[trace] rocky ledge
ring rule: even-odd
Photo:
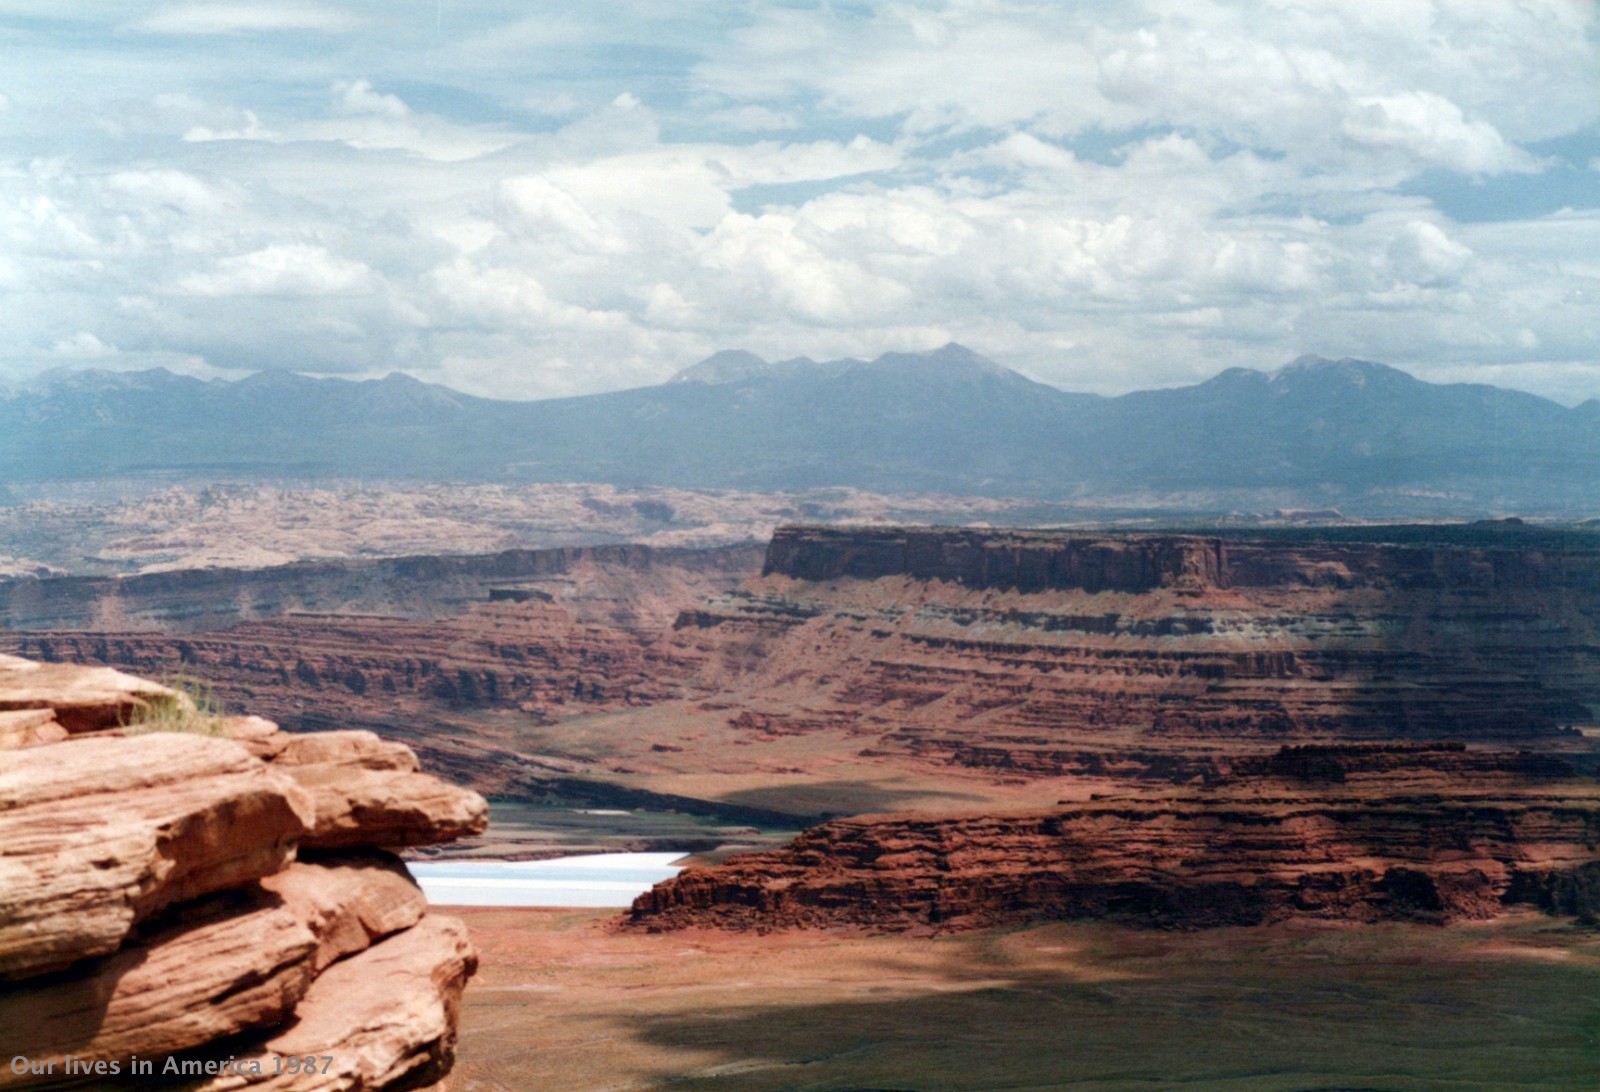
[[[0,1087],[372,1089],[419,1088],[437,1082],[451,1067],[461,991],[477,963],[463,925],[433,913],[393,848],[450,840],[485,829],[488,812],[483,798],[421,773],[410,750],[363,731],[290,736],[260,718],[200,718],[182,693],[116,672],[0,657],[0,1059]],[[154,713],[204,731],[140,731]]]
[[[1517,903],[1554,913],[1593,916],[1600,908],[1600,783],[1578,772],[1512,752],[1475,754],[1452,748],[1346,747],[1285,749],[1274,761],[1246,761],[1213,784],[1112,796],[1043,811],[999,815],[856,817],[815,827],[781,850],[732,858],[718,867],[688,869],[637,899],[626,924],[653,931],[695,926],[755,930],[842,925],[880,931],[969,928],[1057,919],[1095,918],[1162,927],[1256,925],[1295,917],[1367,922],[1393,918],[1434,922],[1490,917]]]

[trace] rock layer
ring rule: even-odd
[[[138,738],[68,742],[0,753],[0,884],[7,913],[0,917],[0,978],[15,978],[62,968],[77,959],[117,950],[135,924],[171,905],[249,882],[280,869],[292,859],[297,841],[312,827],[312,798],[291,779],[260,762],[235,743],[220,739],[160,733]]]
[[[1343,748],[1341,753],[1283,753],[1277,761],[1243,769],[1206,788],[1118,796],[1039,812],[957,817],[865,817],[835,821],[810,830],[785,849],[733,858],[719,867],[689,869],[637,899],[629,922],[653,930],[699,925],[751,929],[799,926],[954,929],[1063,918],[1105,918],[1155,926],[1255,925],[1297,916],[1364,922],[1398,918],[1439,922],[1490,916],[1517,901],[1567,915],[1600,913],[1600,785],[1590,778],[1529,779],[1518,772],[1518,756],[1476,761],[1479,779],[1458,781],[1450,773],[1459,754],[1447,749]]]
[[[165,686],[109,669],[40,663],[16,657],[0,655],[0,711],[24,710],[49,711],[56,722],[68,732],[108,729],[135,719],[155,705],[183,702],[179,693]]]
[[[154,1076],[166,1087],[184,1086],[171,1074],[132,1072],[133,1059],[188,1058],[195,1084],[244,1043],[312,1049],[331,1059],[316,1083],[282,1087],[381,1089],[436,1078],[449,1069],[459,994],[476,963],[459,924],[427,913],[424,898],[399,859],[377,847],[444,841],[485,828],[484,800],[419,772],[412,752],[363,732],[330,733],[329,738],[289,737],[258,717],[222,721],[223,738],[165,732],[99,731],[0,752],[0,979],[0,1055],[29,1060],[28,1072],[0,1069],[0,1086],[147,1087]],[[98,673],[56,666],[64,706],[70,705]],[[36,687],[54,724],[49,687]]]
[[[12,629],[65,629],[197,633],[297,611],[363,613],[419,620],[447,616],[486,598],[497,587],[531,585],[582,585],[615,578],[652,574],[695,587],[731,586],[759,564],[756,545],[702,549],[606,544],[456,556],[432,555],[300,562],[266,568],[192,568],[117,577],[68,576],[0,581],[0,625]],[[622,601],[610,605],[625,614],[651,610],[648,603]]]
[[[779,529],[761,579],[679,618],[679,641],[705,660],[698,677],[743,692],[745,709],[766,733],[833,727],[882,733],[880,751],[905,750],[934,761],[1037,777],[1069,775],[1091,750],[1185,750],[1216,742],[1361,739],[1561,740],[1600,702],[1600,553],[1309,541],[1285,543],[1179,536],[804,527]],[[814,680],[801,709],[773,699],[803,680]],[[753,650],[769,665],[750,670]]]

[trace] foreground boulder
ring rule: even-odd
[[[296,1009],[294,1024],[255,1043],[236,1044],[227,1056],[236,1059],[232,1071],[183,1087],[212,1092],[243,1088],[271,1089],[275,1092],[315,1092],[326,1089],[375,1089],[413,1087],[448,1071],[454,1051],[461,993],[478,962],[462,922],[431,914],[418,925],[333,966],[315,980]],[[317,1072],[290,1072],[278,1059],[322,1058]],[[430,988],[415,988],[422,981]]]
[[[297,840],[311,829],[315,812],[310,793],[228,740],[157,732],[143,737],[56,744],[0,753],[0,895],[6,910],[0,918],[0,978],[13,978],[63,968],[76,960],[117,950],[135,924],[170,905],[249,882],[280,869],[294,857]]]
[[[477,962],[460,923],[430,914],[420,890],[390,848],[444,841],[484,830],[488,811],[482,798],[420,773],[410,751],[362,732],[293,737],[254,717],[200,723],[203,734],[137,731],[139,693],[174,702],[135,680],[57,664],[36,672],[9,659],[0,666],[0,704],[7,673],[29,680],[9,692],[13,711],[0,713],[11,746],[0,745],[0,1055],[27,1063],[0,1068],[0,1087],[245,1087],[372,1089],[418,1086],[449,1071],[460,993]],[[250,1052],[319,1054],[319,1073],[247,1072],[222,1063]],[[102,695],[107,712],[89,714],[91,693]]]

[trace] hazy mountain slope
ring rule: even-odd
[[[0,478],[17,481],[97,477],[161,469],[254,473],[365,474],[376,476],[429,476],[441,472],[471,476],[476,467],[456,456],[461,445],[452,435],[469,435],[493,403],[400,375],[360,383],[317,379],[284,372],[260,373],[237,382],[206,382],[156,369],[139,373],[53,372],[0,396]]]
[[[533,478],[594,477],[629,484],[665,484],[688,480],[706,486],[776,489],[845,484],[889,491],[935,489],[953,492],[1048,492],[1060,481],[1060,453],[1068,450],[1086,409],[1100,400],[1059,391],[1011,373],[955,345],[925,356],[891,354],[869,363],[854,361],[796,367],[793,362],[706,379],[693,368],[660,387],[529,404],[505,411],[508,440],[533,457],[512,469]]]
[[[1474,384],[1430,385],[1394,368],[1369,362],[1305,357],[1271,374],[1234,368],[1194,387],[1134,393],[1109,401],[1094,425],[1091,446],[1117,455],[1094,468],[1097,480],[1172,487],[1213,488],[1224,482],[1234,486],[1306,486],[1330,482],[1350,489],[1531,478],[1551,484],[1600,480],[1600,436],[1583,414],[1530,394]]]
[[[1480,385],[1434,385],[1378,363],[1306,357],[1270,374],[1235,368],[1194,386],[1105,398],[1057,391],[953,345],[929,354],[888,354],[873,361],[764,361],[750,353],[721,352],[659,386],[526,404],[475,398],[399,375],[361,383],[268,372],[237,382],[205,382],[168,373],[55,372],[0,395],[0,482],[87,478],[153,470],[245,476],[288,475],[558,481],[769,490],[845,485],[877,490],[1064,497],[1114,492],[1215,493],[1265,489],[1324,502],[1378,491],[1437,492],[1478,503],[1600,504],[1600,402],[1569,409],[1532,395]]]

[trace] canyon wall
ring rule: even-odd
[[[991,777],[997,785],[1054,786],[1071,800],[1029,811],[958,803],[942,810],[835,820],[807,832],[787,848],[688,871],[638,900],[629,919],[636,928],[838,926],[943,929],[1076,917],[1106,917],[1159,927],[1256,924],[1289,918],[1460,920],[1528,904],[1553,913],[1592,915],[1600,910],[1600,788],[1593,737],[1600,689],[1600,557],[1589,548],[1508,550],[1469,543],[1266,541],[1180,536],[877,528],[863,531],[800,527],[779,531],[760,579],[680,617],[678,640],[704,657],[699,673],[738,695],[733,727],[780,744],[834,734],[859,745],[858,760]]]
[[[1427,738],[1501,740],[1562,739],[1600,703],[1600,553],[1345,542],[1264,542],[1185,536],[925,529],[870,529],[780,528],[760,579],[679,618],[680,640],[717,661],[718,647],[738,650],[721,682],[751,692],[750,704],[764,724],[881,724],[884,743],[949,763],[1010,770],[1022,777],[1075,773],[1098,746],[1137,751],[1246,739]],[[825,678],[803,716],[763,701],[745,666],[754,647],[788,673]]]
[[[1189,534],[1117,534],[981,528],[854,527],[790,525],[775,530],[762,572],[815,583],[848,577],[867,580],[902,576],[924,581],[944,581],[969,587],[1034,592],[1054,589],[1137,592],[1176,587],[1201,588],[1308,586],[1432,588],[1462,591],[1539,587],[1600,591],[1600,554],[1589,536],[1574,536],[1568,545],[1585,545],[1583,551],[1495,546],[1492,529],[1481,531],[1482,546],[1407,544],[1348,539],[1319,541],[1312,535],[1263,541],[1238,531],[1226,537]],[[1426,527],[1417,527],[1402,537],[1426,537]]]
[[[627,924],[651,930],[701,926],[740,929],[851,926],[875,930],[960,929],[1057,919],[1097,918],[1158,927],[1257,925],[1294,917],[1366,922],[1394,919],[1436,922],[1489,917],[1517,903],[1564,915],[1600,912],[1600,782],[1558,762],[1530,765],[1527,756],[1471,754],[1459,748],[1344,747],[1286,750],[1268,761],[1246,761],[1205,787],[1107,797],[1042,811],[989,815],[863,817],[834,821],[808,831],[784,849],[735,857],[717,867],[688,869],[638,898]]]
[[[438,1081],[451,1067],[461,992],[477,962],[462,924],[432,913],[394,849],[449,841],[485,829],[488,813],[483,798],[423,774],[409,749],[361,731],[289,736],[259,717],[208,718],[179,692],[113,671],[0,657],[0,1053],[0,1087],[365,1090],[413,1088]]]

